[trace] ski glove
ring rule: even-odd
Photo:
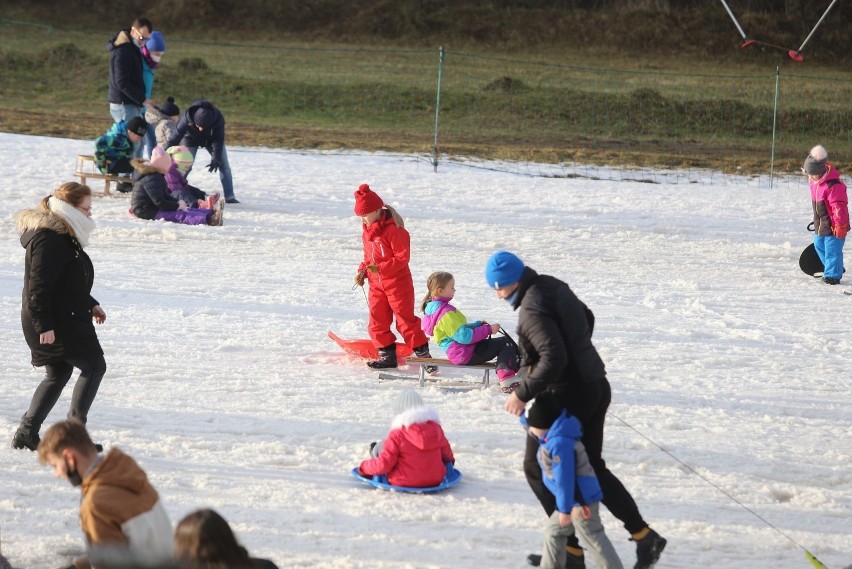
[[[359,286],[363,286],[365,281],[365,271],[361,271],[356,274],[354,279],[355,285]]]
[[[848,232],[850,228],[849,224],[841,226],[834,226],[832,229],[835,237],[841,239],[846,237]]]
[[[207,168],[209,172],[214,173],[212,172],[217,172],[220,166],[220,162],[214,159],[208,164]]]

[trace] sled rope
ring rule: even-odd
[[[610,411],[609,414],[631,430],[669,456],[678,463],[727,497],[742,508],[756,517],[788,540],[796,546],[804,551],[806,557],[816,569],[828,569],[811,552],[789,535],[754,510],[750,508],[724,489],[706,477],[672,453],[664,448],[653,440],[624,420]]]

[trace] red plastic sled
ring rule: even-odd
[[[377,359],[379,356],[377,350],[370,339],[360,339],[350,340],[342,339],[331,331],[328,331],[328,337],[341,347],[347,353],[354,356],[369,359]],[[413,354],[413,349],[405,344],[396,342],[397,357],[400,364],[404,363],[404,359]]]

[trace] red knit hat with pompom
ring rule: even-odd
[[[355,198],[355,206],[354,211],[357,216],[362,216],[375,211],[383,207],[384,204],[381,198],[369,188],[368,184],[362,184],[354,194]]]

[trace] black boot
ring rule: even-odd
[[[379,349],[379,359],[367,362],[367,366],[373,369],[381,369],[396,368],[397,366],[396,344],[395,343]]]
[[[430,353],[429,346],[428,342],[420,346],[414,348],[415,355],[420,358],[432,358]],[[425,372],[429,375],[435,375],[438,371],[438,367],[433,365],[427,365],[425,368]]]
[[[40,438],[38,434],[32,434],[29,432],[19,428],[14,435],[12,443],[12,447],[16,449],[28,449],[32,451],[36,451],[40,442]]]

